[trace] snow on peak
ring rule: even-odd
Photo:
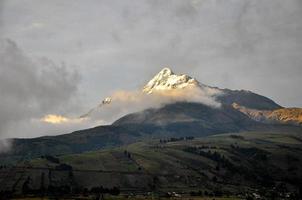
[[[174,73],[170,68],[166,67],[162,69],[157,75],[168,76],[175,74]]]
[[[110,104],[112,100],[111,97],[106,97],[102,102],[101,106],[102,105],[107,104]]]
[[[150,94],[155,90],[160,90],[160,91],[164,90],[181,89],[188,87],[194,87],[199,86],[199,85],[198,81],[191,77],[183,74],[179,75],[174,74],[171,69],[167,68],[163,68],[160,72],[151,79],[143,89],[143,92]]]
[[[224,93],[221,89],[213,87],[208,86],[200,83],[195,79],[187,75],[183,74],[178,75],[174,73],[171,69],[167,68],[163,68],[160,72],[153,77],[144,87],[142,91],[136,92],[115,93],[113,96],[105,98],[97,107],[92,109],[87,113],[81,116],[80,118],[84,118],[92,116],[94,112],[95,113],[101,108],[106,107],[113,102],[128,102],[136,102],[135,104],[137,107],[139,101],[145,101],[146,99],[145,94],[150,95],[161,95],[164,97],[173,97],[171,98],[164,98],[159,102],[164,102],[167,100],[181,101],[185,100],[195,102],[201,102],[207,105],[215,106],[219,106],[219,103],[216,102],[215,97]],[[159,98],[156,98],[149,101],[150,105],[157,102]],[[192,90],[184,90],[186,89],[194,89]],[[120,105],[125,105],[123,103]],[[117,107],[119,104],[116,104]]]

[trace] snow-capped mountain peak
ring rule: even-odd
[[[143,89],[143,92],[150,94],[154,91],[159,91],[175,89],[180,89],[188,87],[194,87],[199,86],[199,82],[193,78],[187,75],[182,74],[180,75],[174,74],[172,70],[168,68],[163,68],[160,72],[153,77],[145,86]]]
[[[161,95],[172,95],[175,99],[175,95],[179,95],[180,99],[185,99],[192,98],[187,95],[192,93],[196,102],[199,97],[202,101],[203,100],[207,99],[207,101],[212,102],[211,98],[215,99],[215,96],[221,95],[223,91],[221,89],[208,86],[200,83],[195,79],[187,75],[183,74],[176,74],[169,68],[165,67],[148,82],[139,93],[150,95],[158,94]],[[89,117],[93,113],[104,106],[110,105],[110,104],[117,99],[114,97],[107,97],[95,108],[91,109],[87,114],[81,116],[81,118]],[[135,95],[131,98],[135,99],[136,97]],[[184,90],[186,89],[195,89],[193,90]],[[139,94],[136,98],[140,98]],[[173,92],[176,91],[176,93]]]

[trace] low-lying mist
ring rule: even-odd
[[[111,100],[110,104],[101,104],[90,113],[87,117],[91,120],[97,122],[100,120],[106,124],[110,124],[119,118],[127,114],[144,110],[150,108],[159,108],[167,104],[178,102],[195,102],[204,104],[211,107],[220,108],[220,103],[216,101],[216,97],[223,94],[220,90],[213,88],[205,88],[195,87],[193,88],[188,88],[158,91],[155,91],[151,94],[147,94],[140,91],[117,91],[111,95]]]

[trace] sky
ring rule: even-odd
[[[70,123],[63,126],[56,125],[40,124],[39,119],[48,114],[56,114],[72,116],[79,116],[98,104],[101,100],[119,90],[132,91],[140,88],[159,71],[164,67],[168,66],[177,73],[187,74],[208,85],[224,88],[249,90],[268,97],[285,107],[302,107],[302,36],[302,0],[294,0],[161,0],[51,0],[47,1],[33,0],[0,0],[0,138],[15,137],[30,137],[48,134],[57,134],[86,127],[87,124]]]

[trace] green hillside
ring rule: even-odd
[[[59,187],[79,188],[81,190],[101,186],[107,188],[118,187],[122,192],[131,193],[129,192],[147,193],[152,191],[161,194],[172,192],[200,195],[229,196],[227,195],[243,196],[255,194],[268,198],[275,195],[281,197],[298,194],[301,189],[302,173],[302,137],[298,134],[290,134],[255,132],[248,132],[239,134],[226,134],[211,136],[204,138],[168,138],[160,140],[150,140],[146,142],[140,142],[107,150],[93,151],[80,154],[66,155],[55,157],[44,157],[24,163],[12,168],[8,167],[1,170],[2,174],[0,181],[12,184],[5,184],[6,189],[15,189],[16,192],[20,191],[25,181],[29,179],[29,187],[38,191],[43,181],[43,188],[48,188],[52,185]],[[11,173],[11,177],[4,177],[7,173]]]

